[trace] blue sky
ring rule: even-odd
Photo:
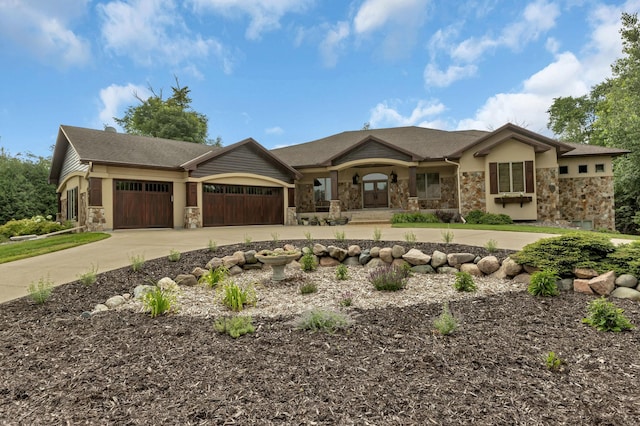
[[[205,0],[0,0],[0,145],[14,155],[27,152],[48,156],[60,124],[102,129],[104,125],[114,125],[113,116],[122,117],[127,106],[137,104],[134,94],[149,96],[148,86],[169,96],[176,75],[190,89],[194,109],[209,116],[209,137],[221,137],[225,146],[251,136],[268,149],[308,141],[348,130],[358,130],[367,122],[374,128],[414,125],[448,130],[463,129],[494,129],[509,121],[548,135],[546,112],[555,96],[583,95],[595,84],[610,76],[610,64],[621,55],[620,12],[638,12],[640,0],[617,1],[593,0]]]

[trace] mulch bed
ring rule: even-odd
[[[434,334],[432,321],[442,312],[439,303],[369,310],[347,310],[355,322],[347,331],[330,334],[299,331],[292,324],[292,318],[254,318],[257,333],[236,339],[214,332],[211,319],[172,315],[155,318],[126,310],[85,317],[81,314],[114,295],[132,291],[136,285],[185,272],[205,264],[213,255],[202,250],[184,254],[175,264],[163,258],[147,262],[139,273],[124,268],[101,274],[97,283],[87,288],[76,281],[56,288],[47,303],[37,306],[28,297],[0,305],[0,424],[213,424],[475,424],[563,424],[636,425],[640,416],[639,370],[640,330],[621,333],[602,333],[580,322],[592,297],[570,292],[554,298],[535,298],[523,292],[451,302],[450,307],[462,326],[450,337]],[[462,251],[486,254],[482,248],[439,244],[417,244],[422,250]],[[640,303],[615,300],[635,325],[640,325]],[[567,362],[560,372],[547,370],[544,359],[551,350]],[[220,247],[220,253],[249,248],[272,248],[269,243]]]

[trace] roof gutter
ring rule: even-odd
[[[446,163],[451,164],[456,166],[457,185],[458,201],[458,212],[463,223],[467,223],[466,222],[464,218],[461,213],[461,190],[460,169],[460,163],[457,163],[452,161],[445,157],[444,160]]]

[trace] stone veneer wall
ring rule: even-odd
[[[341,203],[340,205],[341,211],[356,210],[362,208],[362,184],[354,185],[348,182],[339,182],[338,186],[339,198]]]
[[[477,210],[486,211],[486,202],[485,198],[486,194],[485,185],[485,173],[482,171],[478,172],[461,172],[461,204],[460,208],[462,216],[473,210]]]
[[[428,199],[419,201],[421,209],[431,209],[435,210],[442,209],[458,209],[458,195],[456,181],[456,177],[453,176],[441,178],[441,199]]]
[[[315,212],[314,193],[313,184],[296,184],[295,192],[296,194],[296,206],[298,212]]]
[[[559,186],[560,192],[559,201],[560,219],[571,221],[576,221],[589,220],[593,222],[593,229],[604,229],[615,230],[614,187],[614,177],[585,177],[583,178],[573,178],[559,179]],[[586,202],[583,202],[583,194],[586,198]]]
[[[408,180],[399,180],[395,183],[389,181],[389,208],[393,209],[397,209],[408,210],[409,188],[409,184]]]
[[[92,206],[87,208],[87,214],[88,218],[86,224],[88,232],[99,232],[104,231],[104,226],[106,222],[105,213],[104,207],[100,206]]]
[[[550,221],[554,222],[561,218],[559,209],[560,203],[560,194],[558,168],[541,168],[536,170],[536,190],[537,218],[541,221]]]

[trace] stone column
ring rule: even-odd
[[[330,203],[329,209],[329,213],[328,217],[332,219],[333,219],[337,218],[341,216],[341,213],[340,200],[331,200]]]
[[[184,229],[194,229],[202,227],[201,214],[201,209],[198,207],[185,207],[184,214]]]
[[[105,211],[104,207],[100,207],[90,206],[87,210],[87,219],[86,224],[88,232],[100,232],[104,231],[104,225],[106,222],[105,215]]]
[[[287,213],[285,225],[295,225],[297,224],[297,220],[296,207],[287,207]]]

